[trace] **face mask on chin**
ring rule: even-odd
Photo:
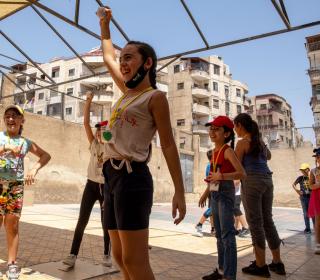
[[[140,84],[148,72],[149,71],[144,69],[145,60],[140,67],[138,69],[136,73],[129,81],[125,82],[126,87],[130,89],[133,89]]]

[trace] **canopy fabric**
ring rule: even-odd
[[[5,18],[26,7],[30,4],[28,1],[24,0],[0,0],[0,21]]]

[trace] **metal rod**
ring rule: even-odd
[[[290,23],[290,20],[286,10],[285,5],[283,0],[279,0],[280,2],[281,7],[284,14],[289,23]]]
[[[197,30],[202,39],[205,44],[208,49],[209,47],[209,45],[206,39],[197,23],[188,7],[185,2],[184,0],[180,0],[184,8],[188,14],[193,24]]]
[[[0,69],[0,74],[1,72],[3,76],[4,76],[12,83],[21,90],[23,91],[24,89],[21,88],[20,85],[19,85],[14,81],[7,75],[1,70]]]
[[[112,15],[111,21],[115,26],[121,34],[126,40],[126,41],[130,41],[129,37],[127,35],[120,26],[114,18]],[[100,0],[96,0],[96,1],[100,7],[105,7],[101,1]]]
[[[0,34],[4,37],[23,55],[40,71],[53,83],[55,83],[55,81],[44,71],[37,65],[37,63],[32,60],[25,52],[10,39],[2,30],[0,30]]]
[[[79,21],[79,12],[80,4],[80,0],[76,0],[75,13],[74,20],[77,25]]]
[[[104,75],[105,74],[109,73],[109,71],[103,71],[98,73],[92,74],[85,76],[73,79],[50,85],[41,87],[33,90],[31,90],[20,92],[18,93],[28,93],[35,90],[44,89],[49,89],[53,87],[55,87],[66,84],[82,80],[96,76]]]
[[[1,56],[11,60],[18,62],[21,64],[25,64],[29,66],[33,66],[32,67],[34,66],[26,62],[21,61],[17,59],[11,57],[4,54],[0,53],[0,57]]]
[[[25,0],[27,1],[32,4],[33,4],[39,8],[44,10],[45,11],[71,25],[90,35],[95,38],[99,40],[101,39],[100,35],[99,35],[84,27],[76,23],[60,14],[53,10],[42,4],[41,4],[35,0]],[[122,49],[118,46],[114,44],[114,47],[119,50],[121,50]]]
[[[271,0],[272,3],[282,20],[289,30],[291,28],[290,24],[287,18],[280,7],[279,6],[277,2],[275,1],[277,0]]]
[[[37,77],[19,70],[13,69],[15,68],[10,67],[0,64],[0,68],[3,68],[13,72],[19,73],[26,76],[32,77],[43,82],[49,83],[51,84],[50,82],[44,79],[40,78]]]
[[[162,66],[156,71],[159,72],[164,68],[171,64],[175,61],[181,57],[182,56],[179,56],[175,57],[171,60]]]
[[[250,41],[268,37],[285,33],[303,29],[306,28],[312,27],[318,25],[320,25],[320,21],[317,21],[309,23],[293,27],[290,28],[292,29],[284,29],[275,31],[253,36],[235,40],[230,41],[210,46],[209,48],[201,48],[175,54],[163,57],[158,59],[158,61],[159,61],[172,58],[178,56],[183,56],[201,52],[213,49],[215,49],[223,47],[242,43]]]
[[[85,61],[78,53],[67,41],[54,27],[41,13],[39,10],[32,5],[31,6],[31,7],[39,16],[50,28],[64,43],[81,61],[89,70],[90,72],[94,74],[95,73],[91,68]]]

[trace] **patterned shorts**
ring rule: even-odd
[[[0,216],[5,216],[3,215],[9,214],[14,215],[20,217],[22,209],[23,201],[24,187],[22,182],[0,182]]]

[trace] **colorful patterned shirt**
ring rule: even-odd
[[[7,145],[22,146],[21,150],[19,155],[14,155],[8,151],[5,152],[0,155],[0,179],[10,181],[24,181],[24,157],[28,152],[32,143],[31,141],[21,136],[10,138],[6,132],[0,132],[0,146]]]

